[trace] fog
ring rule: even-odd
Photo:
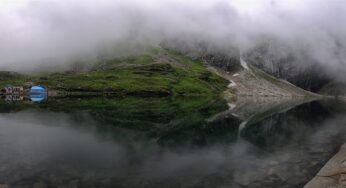
[[[221,0],[215,1],[209,0],[191,0],[187,1],[179,0],[128,0],[124,1],[116,0],[72,0],[0,0],[0,70],[29,71],[44,67],[51,68],[62,68],[75,61],[94,61],[95,58],[108,55],[119,56],[135,53],[147,47],[158,46],[164,41],[181,41],[182,48],[188,46],[197,49],[201,42],[212,48],[226,51],[232,47],[236,47],[246,52],[264,42],[270,43],[274,40],[279,51],[278,55],[286,53],[303,53],[315,62],[322,64],[337,70],[344,67],[346,56],[346,25],[343,21],[346,16],[346,4],[339,0]]]

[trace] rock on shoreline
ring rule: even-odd
[[[346,187],[346,142],[341,148],[339,152],[327,162],[327,163],[318,173],[313,179],[304,186],[304,188],[339,188]]]

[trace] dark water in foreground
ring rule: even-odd
[[[214,101],[175,99],[89,99],[85,100],[73,99],[61,99],[38,104],[17,103],[11,104],[2,102],[0,108],[0,186],[17,187],[118,187],[175,188],[270,187],[301,187],[311,179],[323,165],[338,149],[346,140],[346,105],[339,101],[324,101],[307,103],[274,111],[278,108],[265,107],[253,112],[244,112],[246,107],[227,112],[226,101],[218,100]],[[244,127],[239,125],[250,119]]]

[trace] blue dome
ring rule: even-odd
[[[39,102],[43,101],[46,97],[46,89],[44,87],[40,86],[32,86],[29,92],[29,97],[32,102]]]
[[[41,86],[32,86],[30,90],[30,93],[45,93],[46,92],[45,88],[44,88]]]
[[[32,85],[31,90],[39,90],[46,91],[44,90],[46,89],[41,86],[33,86]]]

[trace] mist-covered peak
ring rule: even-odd
[[[275,44],[274,60],[289,54],[299,57],[302,53],[312,62],[326,67],[340,75],[343,73],[346,56],[346,42],[344,22],[346,5],[337,0],[326,1],[322,0],[260,0],[220,0],[216,1],[198,0],[185,1],[169,0],[165,1],[153,0],[140,1],[136,0],[123,1],[103,0],[98,1],[86,0],[65,1],[57,0],[5,0],[0,3],[0,68],[4,70],[25,71],[36,70],[39,66],[56,69],[67,67],[77,59],[94,59],[104,54],[119,56],[135,53],[146,47],[158,46],[165,42],[182,50],[193,49],[198,53],[202,43],[208,53],[232,53],[234,48],[240,49],[245,53],[263,44]],[[301,65],[306,61],[299,61]]]

